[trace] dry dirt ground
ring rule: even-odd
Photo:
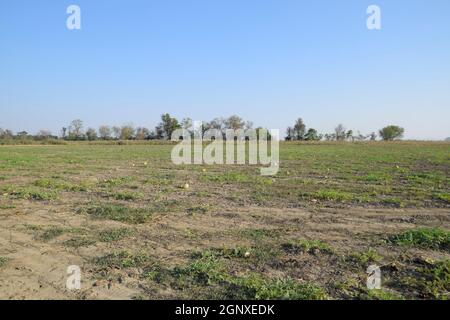
[[[252,239],[236,241],[236,233],[247,230],[281,230],[287,238],[302,238],[320,240],[329,244],[342,254],[348,254],[378,245],[378,253],[384,257],[381,264],[400,263],[401,257],[410,256],[436,259],[449,258],[449,253],[422,251],[418,249],[395,249],[376,244],[384,235],[420,226],[450,228],[450,215],[447,209],[368,209],[362,208],[305,210],[301,209],[284,209],[251,207],[243,209],[200,215],[193,217],[182,214],[166,215],[160,217],[151,224],[139,226],[136,234],[119,245],[132,251],[145,248],[149,255],[157,257],[166,265],[181,264],[186,252],[199,251],[214,247],[218,248],[233,245],[252,246]],[[114,270],[114,275],[106,278],[89,261],[116,248],[116,244],[97,243],[86,248],[68,249],[62,244],[68,239],[64,235],[48,242],[37,241],[23,225],[39,225],[66,228],[87,228],[119,227],[122,223],[100,221],[94,222],[72,211],[55,212],[44,205],[33,205],[27,204],[27,209],[10,209],[2,211],[0,230],[0,255],[8,257],[12,261],[2,268],[0,282],[0,299],[128,299],[145,295],[149,298],[175,298],[179,296],[169,288],[152,293],[139,278],[139,270]],[[306,253],[277,262],[294,264],[299,278],[326,286],[352,276],[351,271],[340,269],[325,258]],[[82,288],[79,292],[66,290],[67,269],[68,265],[79,265],[82,271]],[[362,267],[354,277],[363,281],[365,271]],[[186,230],[195,230],[195,236],[186,236]]]

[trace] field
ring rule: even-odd
[[[450,287],[450,144],[425,142],[361,143],[324,143],[282,143],[280,147],[280,172],[274,177],[261,177],[258,166],[174,166],[170,160],[171,144],[92,145],[87,143],[44,146],[0,146],[0,299],[49,298],[74,299],[200,299],[448,299]],[[81,266],[82,286],[80,291],[68,291],[66,287],[67,269],[71,265]],[[367,290],[367,267],[372,264],[381,266],[382,290]]]

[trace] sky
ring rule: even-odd
[[[56,134],[73,119],[83,119],[85,127],[97,127],[102,124],[119,125],[131,123],[152,128],[158,123],[161,114],[167,112],[176,117],[207,121],[215,117],[237,114],[259,126],[284,131],[300,116],[308,126],[323,133],[331,132],[339,122],[356,132],[367,134],[392,123],[405,128],[405,138],[435,140],[450,137],[450,0],[369,0],[309,0],[70,0],[0,0],[0,127],[31,132],[46,129]],[[72,3],[81,8],[81,30],[70,30],[66,28],[67,8]],[[381,30],[367,30],[367,6],[377,4],[381,10]]]

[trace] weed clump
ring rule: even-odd
[[[396,244],[396,245],[418,247],[428,249],[434,249],[439,250],[450,251],[450,232],[439,228],[422,228],[418,229],[408,230],[396,235],[389,237],[390,242]]]

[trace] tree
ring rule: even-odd
[[[61,137],[62,139],[66,139],[67,133],[67,127],[63,127],[61,130]]]
[[[346,131],[345,127],[341,124],[338,124],[336,128],[335,127],[335,131],[334,138],[338,141],[342,141],[346,139]]]
[[[294,131],[292,127],[288,127],[286,130],[286,135],[285,139],[286,141],[290,141],[294,139]]]
[[[225,128],[228,129],[237,130],[246,128],[245,127],[245,122],[240,117],[236,115],[232,115],[224,121]],[[213,126],[213,129],[216,129],[221,130],[221,128],[214,128]]]
[[[294,128],[294,136],[295,140],[303,140],[305,135],[306,127],[302,119],[300,118],[299,117],[296,121],[293,130]]]
[[[249,130],[253,128],[253,122],[249,121],[246,121],[244,127],[245,130]]]
[[[161,116],[161,121],[156,128],[156,134],[158,138],[165,139],[171,139],[172,133],[177,129],[181,128],[181,127],[177,119],[170,116],[171,115],[167,113],[162,115]]]
[[[370,137],[370,141],[375,141],[377,137],[376,133],[374,132],[373,132],[368,136]]]
[[[139,127],[136,129],[136,133],[135,135],[137,140],[145,140],[149,139],[150,134],[150,130],[144,127]]]
[[[396,139],[398,139],[402,137],[404,133],[404,128],[394,125],[389,125],[379,130],[379,134],[384,141],[392,141]]]
[[[82,133],[83,124],[82,120],[78,119],[72,121],[69,127],[69,137],[73,140],[78,140],[83,138],[83,131]]]
[[[193,122],[191,118],[187,117],[188,118],[183,118],[183,120],[181,122],[181,128],[189,131],[193,128]]]
[[[41,139],[47,139],[51,137],[52,135],[51,131],[47,130],[39,130],[38,134],[37,132],[37,137]]]
[[[103,125],[99,127],[99,135],[102,140],[107,140],[111,139],[112,130],[110,126],[104,125]]]
[[[352,140],[352,142],[354,141],[353,130],[348,130],[346,133],[346,139],[348,140]]]
[[[135,132],[133,125],[129,124],[131,125],[125,125],[121,127],[120,135],[120,139],[123,140],[130,140],[134,138]]]
[[[9,139],[13,138],[14,134],[11,130],[8,129],[4,130],[0,128],[0,138],[5,139]]]
[[[310,128],[304,136],[304,140],[311,141],[318,141],[322,139],[322,135],[318,134],[317,130],[312,128]]]
[[[95,129],[93,128],[88,128],[86,132],[86,136],[89,141],[92,141],[97,139],[97,133]]]
[[[112,132],[115,139],[120,139],[121,133],[121,128],[117,126],[113,126],[112,128]]]

